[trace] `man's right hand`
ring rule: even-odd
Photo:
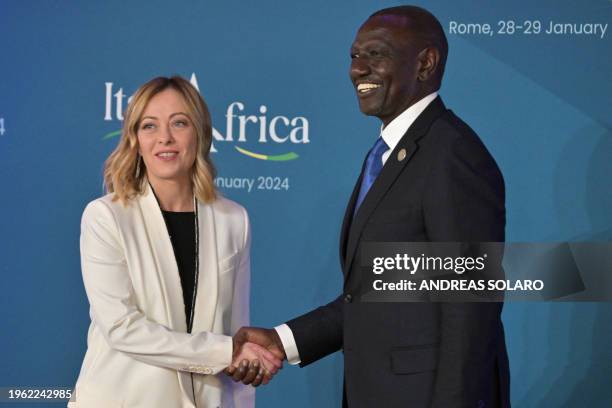
[[[284,348],[276,330],[263,328],[251,327],[241,327],[233,337],[233,341],[235,353],[243,347],[247,343],[255,343],[266,349],[281,360],[287,359]],[[240,381],[246,384],[250,384],[255,380],[249,374],[249,369],[240,369],[232,365],[225,370],[225,373],[238,383]],[[265,378],[263,384],[268,382]]]

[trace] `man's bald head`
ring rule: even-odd
[[[439,51],[440,57],[436,74],[433,80],[437,81],[437,88],[441,84],[448,52],[448,43],[442,26],[436,17],[426,10],[416,6],[410,6],[406,5],[382,9],[372,14],[367,20],[375,19],[387,20],[390,25],[396,25],[401,24],[422,43],[421,47],[434,47]]]

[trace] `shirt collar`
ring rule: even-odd
[[[385,142],[389,147],[389,151],[393,151],[405,133],[416,119],[434,99],[438,96],[438,92],[434,92],[419,100],[419,101],[409,107],[393,120],[385,127],[381,126],[381,136]]]

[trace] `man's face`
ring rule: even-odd
[[[351,59],[350,76],[356,90],[361,111],[365,114],[375,116],[382,120],[385,126],[406,109],[424,96],[419,82],[417,78],[419,64],[417,57],[420,50],[417,38],[406,28],[401,19],[393,16],[373,17],[361,26],[351,47]]]

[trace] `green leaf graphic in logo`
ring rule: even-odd
[[[241,153],[250,157],[255,158],[260,160],[275,161],[288,161],[297,159],[300,156],[293,152],[290,152],[285,154],[275,155],[266,155],[252,152],[242,148],[235,146],[236,149]]]
[[[117,131],[110,132],[103,136],[102,140],[106,140],[120,135],[121,134],[121,130],[117,130]]]

